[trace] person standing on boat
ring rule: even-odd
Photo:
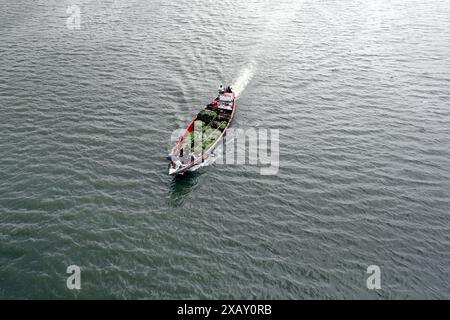
[[[176,161],[175,157],[172,156],[174,155],[168,155],[167,157],[167,161],[168,160],[170,161],[168,166],[169,170],[171,168],[175,168],[176,164],[175,163],[175,159]]]
[[[179,159],[181,162],[181,164],[184,164],[183,155],[184,157],[184,150],[185,149],[181,148],[179,154]]]
[[[193,162],[198,158],[196,157],[194,152],[191,152],[190,154],[190,158],[191,162]]]
[[[219,87],[219,94],[221,94],[225,93],[225,89],[223,85],[221,84]]]

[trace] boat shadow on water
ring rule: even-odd
[[[178,176],[174,176],[170,183],[170,187],[169,206],[172,207],[178,207],[183,205],[184,201],[197,185],[198,183],[198,179],[202,174],[194,170],[194,172],[186,172],[185,174]]]

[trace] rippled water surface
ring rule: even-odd
[[[0,298],[284,298],[288,299],[387,298],[450,298],[450,196],[450,3],[446,0],[282,1],[143,1],[50,1],[0,0]],[[213,164],[182,178],[168,177],[166,159],[172,131],[186,125],[202,104],[210,100],[220,82],[235,82],[240,96],[233,128],[271,128],[280,130],[280,167],[277,175],[263,176],[257,166]],[[82,290],[69,291],[66,287],[66,268],[73,263],[82,268]],[[380,266],[382,290],[371,291],[366,288],[367,266]],[[68,28],[68,6],[80,7],[80,30]]]

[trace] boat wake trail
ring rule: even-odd
[[[250,82],[255,73],[257,69],[256,64],[255,62],[251,62],[242,69],[238,78],[236,78],[233,82],[233,90],[236,94],[236,98],[238,98],[245,89]]]

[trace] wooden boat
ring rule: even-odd
[[[235,99],[235,95],[229,86],[229,90],[224,91],[220,90],[218,96],[205,106],[203,110],[199,112],[189,124],[187,128],[167,158],[170,162],[169,167],[169,175],[180,175],[192,170],[197,166],[204,162],[212,153],[225,134],[230,125],[235,113],[236,106]]]

